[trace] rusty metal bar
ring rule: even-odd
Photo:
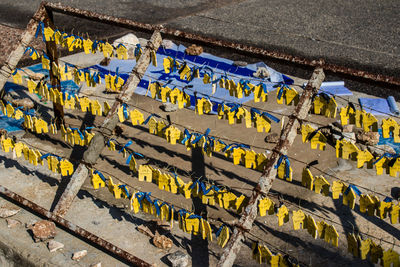
[[[0,72],[0,100],[5,96],[5,91],[4,86],[6,82],[14,71],[18,63],[22,57],[24,53],[26,48],[32,40],[34,36],[38,26],[38,22],[42,20],[44,16],[45,11],[44,4],[46,4],[42,2],[30,21],[29,22],[24,32],[22,33],[21,38],[15,50],[11,52],[7,59],[6,63],[1,67]]]
[[[46,52],[50,60],[50,72],[49,70],[50,78],[50,82],[53,90],[57,90],[61,93],[61,85],[59,77],[55,75],[54,71],[55,65],[54,67],[53,61],[58,67],[58,62],[59,54],[58,56],[57,46],[54,40],[52,41],[46,41]],[[64,124],[64,109],[62,104],[60,103],[53,102],[53,110],[55,118],[55,123],[60,130],[61,125]],[[54,29],[54,25],[53,14],[51,10],[45,8],[44,23],[45,26]]]
[[[281,52],[268,50],[263,48],[249,45],[235,43],[230,41],[220,40],[213,38],[166,27],[162,27],[160,31],[163,35],[178,38],[181,40],[218,47],[231,49],[238,52],[249,54],[253,56],[262,56],[307,66],[314,67],[320,66],[326,71],[330,71],[335,73],[339,73],[393,85],[400,85],[400,78],[373,73],[363,70],[361,70],[324,62],[323,60],[317,60],[309,59]],[[127,19],[115,17],[86,10],[75,8],[58,3],[41,2],[47,7],[55,12],[82,18],[126,28],[144,32],[153,32],[159,25],[138,22]]]
[[[104,249],[113,255],[125,260],[134,266],[150,267],[152,265],[129,253],[116,246],[71,222],[58,216],[42,207],[23,197],[15,193],[0,185],[0,193],[18,203],[22,206],[31,210],[45,217],[50,220],[76,234],[80,237],[93,243]]]
[[[220,267],[225,267],[232,266],[240,249],[244,234],[252,229],[253,223],[257,216],[258,204],[259,199],[263,196],[266,196],[272,186],[272,184],[275,179],[277,172],[274,166],[276,165],[278,160],[281,155],[286,155],[294,140],[297,135],[297,130],[300,125],[301,120],[306,118],[312,103],[312,96],[317,93],[325,77],[324,70],[318,66],[314,71],[305,89],[302,94],[299,102],[294,112],[283,130],[279,141],[273,150],[273,152],[265,167],[257,185],[255,186],[253,190],[247,206],[243,210],[240,220],[235,228],[232,236],[228,242],[220,259],[217,266]]]
[[[156,29],[148,42],[144,51],[122,88],[120,93],[116,99],[104,120],[100,130],[93,138],[83,156],[85,166],[81,163],[71,178],[66,189],[58,201],[54,210],[54,213],[60,216],[64,216],[67,212],[75,197],[86,179],[88,175],[88,168],[96,163],[106,143],[106,137],[112,135],[115,128],[119,122],[118,111],[120,107],[121,107],[131,99],[140,81],[144,75],[150,63],[150,53],[157,51],[162,42],[160,31]]]

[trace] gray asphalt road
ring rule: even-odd
[[[400,4],[398,0],[387,0],[383,1],[369,0],[324,0],[297,1],[289,0],[222,0],[218,1],[206,0],[140,0],[136,1],[128,0],[64,0],[63,3],[76,7],[145,22],[162,23],[175,28],[210,35],[218,38],[247,43],[270,49],[282,51],[310,58],[324,58],[329,62],[372,71],[388,75],[400,75],[400,70],[400,15]],[[28,1],[2,0],[0,4],[0,23],[20,28],[24,27],[41,1]],[[67,18],[56,17],[57,27],[82,32],[88,31],[93,35],[104,37],[119,33],[123,30],[105,26],[94,26],[82,20]]]

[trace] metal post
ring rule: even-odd
[[[97,161],[101,153],[105,146],[105,138],[112,135],[115,128],[119,120],[117,112],[122,105],[130,100],[134,92],[147,69],[150,63],[150,53],[153,51],[157,51],[162,41],[161,35],[159,30],[156,30],[151,37],[147,44],[146,48],[137,63],[125,84],[122,88],[121,92],[114,102],[99,131],[93,138],[83,156],[84,162],[85,165],[80,164],[72,177],[66,189],[59,200],[53,212],[59,216],[64,216],[67,212],[75,197],[86,179],[88,175],[88,166],[94,165]]]
[[[305,89],[302,94],[299,102],[294,112],[291,116],[281,135],[280,139],[266,165],[257,185],[254,188],[248,204],[242,213],[239,222],[235,228],[232,236],[228,242],[220,259],[217,266],[220,267],[225,267],[232,266],[240,249],[241,243],[244,237],[244,233],[250,231],[257,214],[258,202],[260,198],[268,193],[276,176],[277,172],[274,166],[276,165],[280,155],[287,154],[288,150],[292,145],[297,134],[297,130],[300,125],[300,121],[306,118],[312,103],[312,97],[319,89],[325,77],[324,70],[318,66],[314,71]]]
[[[52,41],[46,41],[46,52],[50,60],[50,82],[53,90],[57,90],[61,92],[61,85],[59,77],[56,74],[55,76],[53,71],[54,67],[54,62],[58,67],[58,55],[57,46],[54,40]],[[62,104],[53,102],[53,109],[55,118],[55,122],[58,128],[64,123],[64,110]],[[53,14],[51,10],[45,8],[44,25],[47,27],[51,27],[54,31],[54,25]]]
[[[34,37],[36,31],[38,26],[38,22],[42,20],[44,16],[45,12],[44,3],[42,2],[38,9],[35,13],[32,18],[29,22],[25,30],[21,36],[21,38],[15,50],[11,52],[6,61],[5,65],[1,67],[0,72],[0,99],[3,99],[5,95],[5,91],[4,86],[6,82],[14,71],[18,63],[22,57],[24,53],[26,48],[30,43]]]

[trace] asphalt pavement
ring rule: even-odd
[[[203,34],[222,39],[251,44],[265,48],[313,59],[323,58],[329,62],[397,77],[400,73],[400,19],[400,4],[398,0],[377,1],[373,0],[316,0],[304,1],[282,0],[222,0],[218,1],[206,0],[136,0],[66,0],[61,2],[75,7],[149,23],[162,23],[170,27]],[[23,29],[41,1],[29,1],[1,0],[0,5],[0,23]],[[105,38],[123,30],[107,26],[92,26],[87,21],[73,18],[56,18],[56,24],[59,28],[72,29],[76,32],[87,32]]]

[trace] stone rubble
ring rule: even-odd
[[[0,207],[0,218],[5,218],[10,217],[16,214],[21,210],[20,208],[16,208],[12,207],[11,207],[4,206]]]
[[[60,249],[64,248],[64,244],[54,240],[50,240],[48,243],[48,248],[50,252],[54,252]]]
[[[35,242],[39,242],[54,238],[56,235],[56,228],[55,223],[47,220],[42,220],[32,225],[30,228],[33,234],[33,239],[34,237]]]
[[[181,251],[177,251],[173,253],[172,253],[167,256],[167,259],[171,262],[172,266],[173,267],[184,267],[189,266],[189,262],[190,258],[189,255]]]
[[[6,220],[8,228],[14,228],[22,224],[19,220],[11,219],[7,218]]]
[[[185,53],[189,55],[195,55],[197,56],[201,54],[202,52],[203,54],[203,47],[195,45],[196,44],[192,44],[192,45],[187,48],[186,47]]]
[[[158,248],[163,249],[170,249],[172,246],[172,240],[165,236],[166,235],[161,235],[156,232],[152,240],[153,244]]]
[[[87,250],[83,250],[75,252],[74,251],[72,258],[72,260],[74,260],[78,261],[87,255]]]

